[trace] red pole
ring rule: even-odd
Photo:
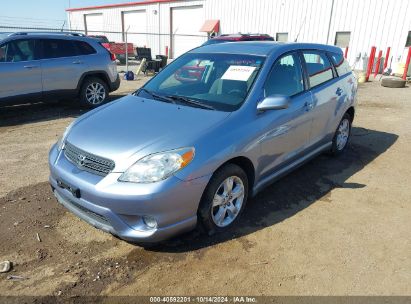
[[[377,77],[378,73],[379,73],[381,61],[382,55],[382,50],[379,51],[379,52],[377,61],[374,73],[374,78]]]
[[[165,54],[168,58],[169,48],[167,45],[166,48]]]
[[[349,47],[347,46],[345,50],[344,57],[344,58],[348,59],[347,58]]]
[[[406,80],[409,66],[410,65],[411,55],[411,47],[409,47],[408,52],[408,53],[405,66],[404,71],[403,77],[401,77],[405,80]]]
[[[391,51],[391,47],[388,47],[387,49],[385,58],[384,63],[383,71],[387,68],[389,59],[390,51]]]
[[[368,63],[366,77],[366,81],[369,81],[369,78],[372,72],[372,69],[374,62],[376,50],[376,47],[373,46],[371,49],[370,55]]]

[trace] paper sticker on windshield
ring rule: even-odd
[[[254,71],[255,71],[256,67],[250,66],[230,66],[221,79],[226,80],[227,80],[248,81]]]

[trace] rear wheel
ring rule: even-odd
[[[85,80],[81,88],[80,96],[80,100],[82,104],[88,107],[97,107],[105,102],[109,94],[108,88],[105,82],[101,79],[97,77],[90,77]]]
[[[228,164],[220,169],[214,174],[207,187],[203,195],[198,212],[202,225],[209,234],[220,232],[232,227],[244,209],[248,196],[248,181],[247,176],[243,170],[238,166],[233,164]]]
[[[331,154],[335,155],[339,155],[340,154],[345,150],[348,145],[349,140],[351,135],[351,127],[352,121],[351,117],[347,112],[343,117],[339,125],[338,126],[333,139],[331,151]]]

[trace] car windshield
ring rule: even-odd
[[[154,93],[154,99],[160,99],[176,103],[182,103],[187,105],[212,109],[231,112],[239,108],[245,100],[266,58],[258,56],[231,54],[205,54],[187,53],[176,60],[168,66],[140,90],[136,94],[143,97],[153,97]]]

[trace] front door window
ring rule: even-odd
[[[280,95],[284,95],[290,97],[299,93],[303,91],[304,89],[303,79],[300,61],[296,54],[289,54],[279,59],[274,65],[265,85],[265,96]]]

